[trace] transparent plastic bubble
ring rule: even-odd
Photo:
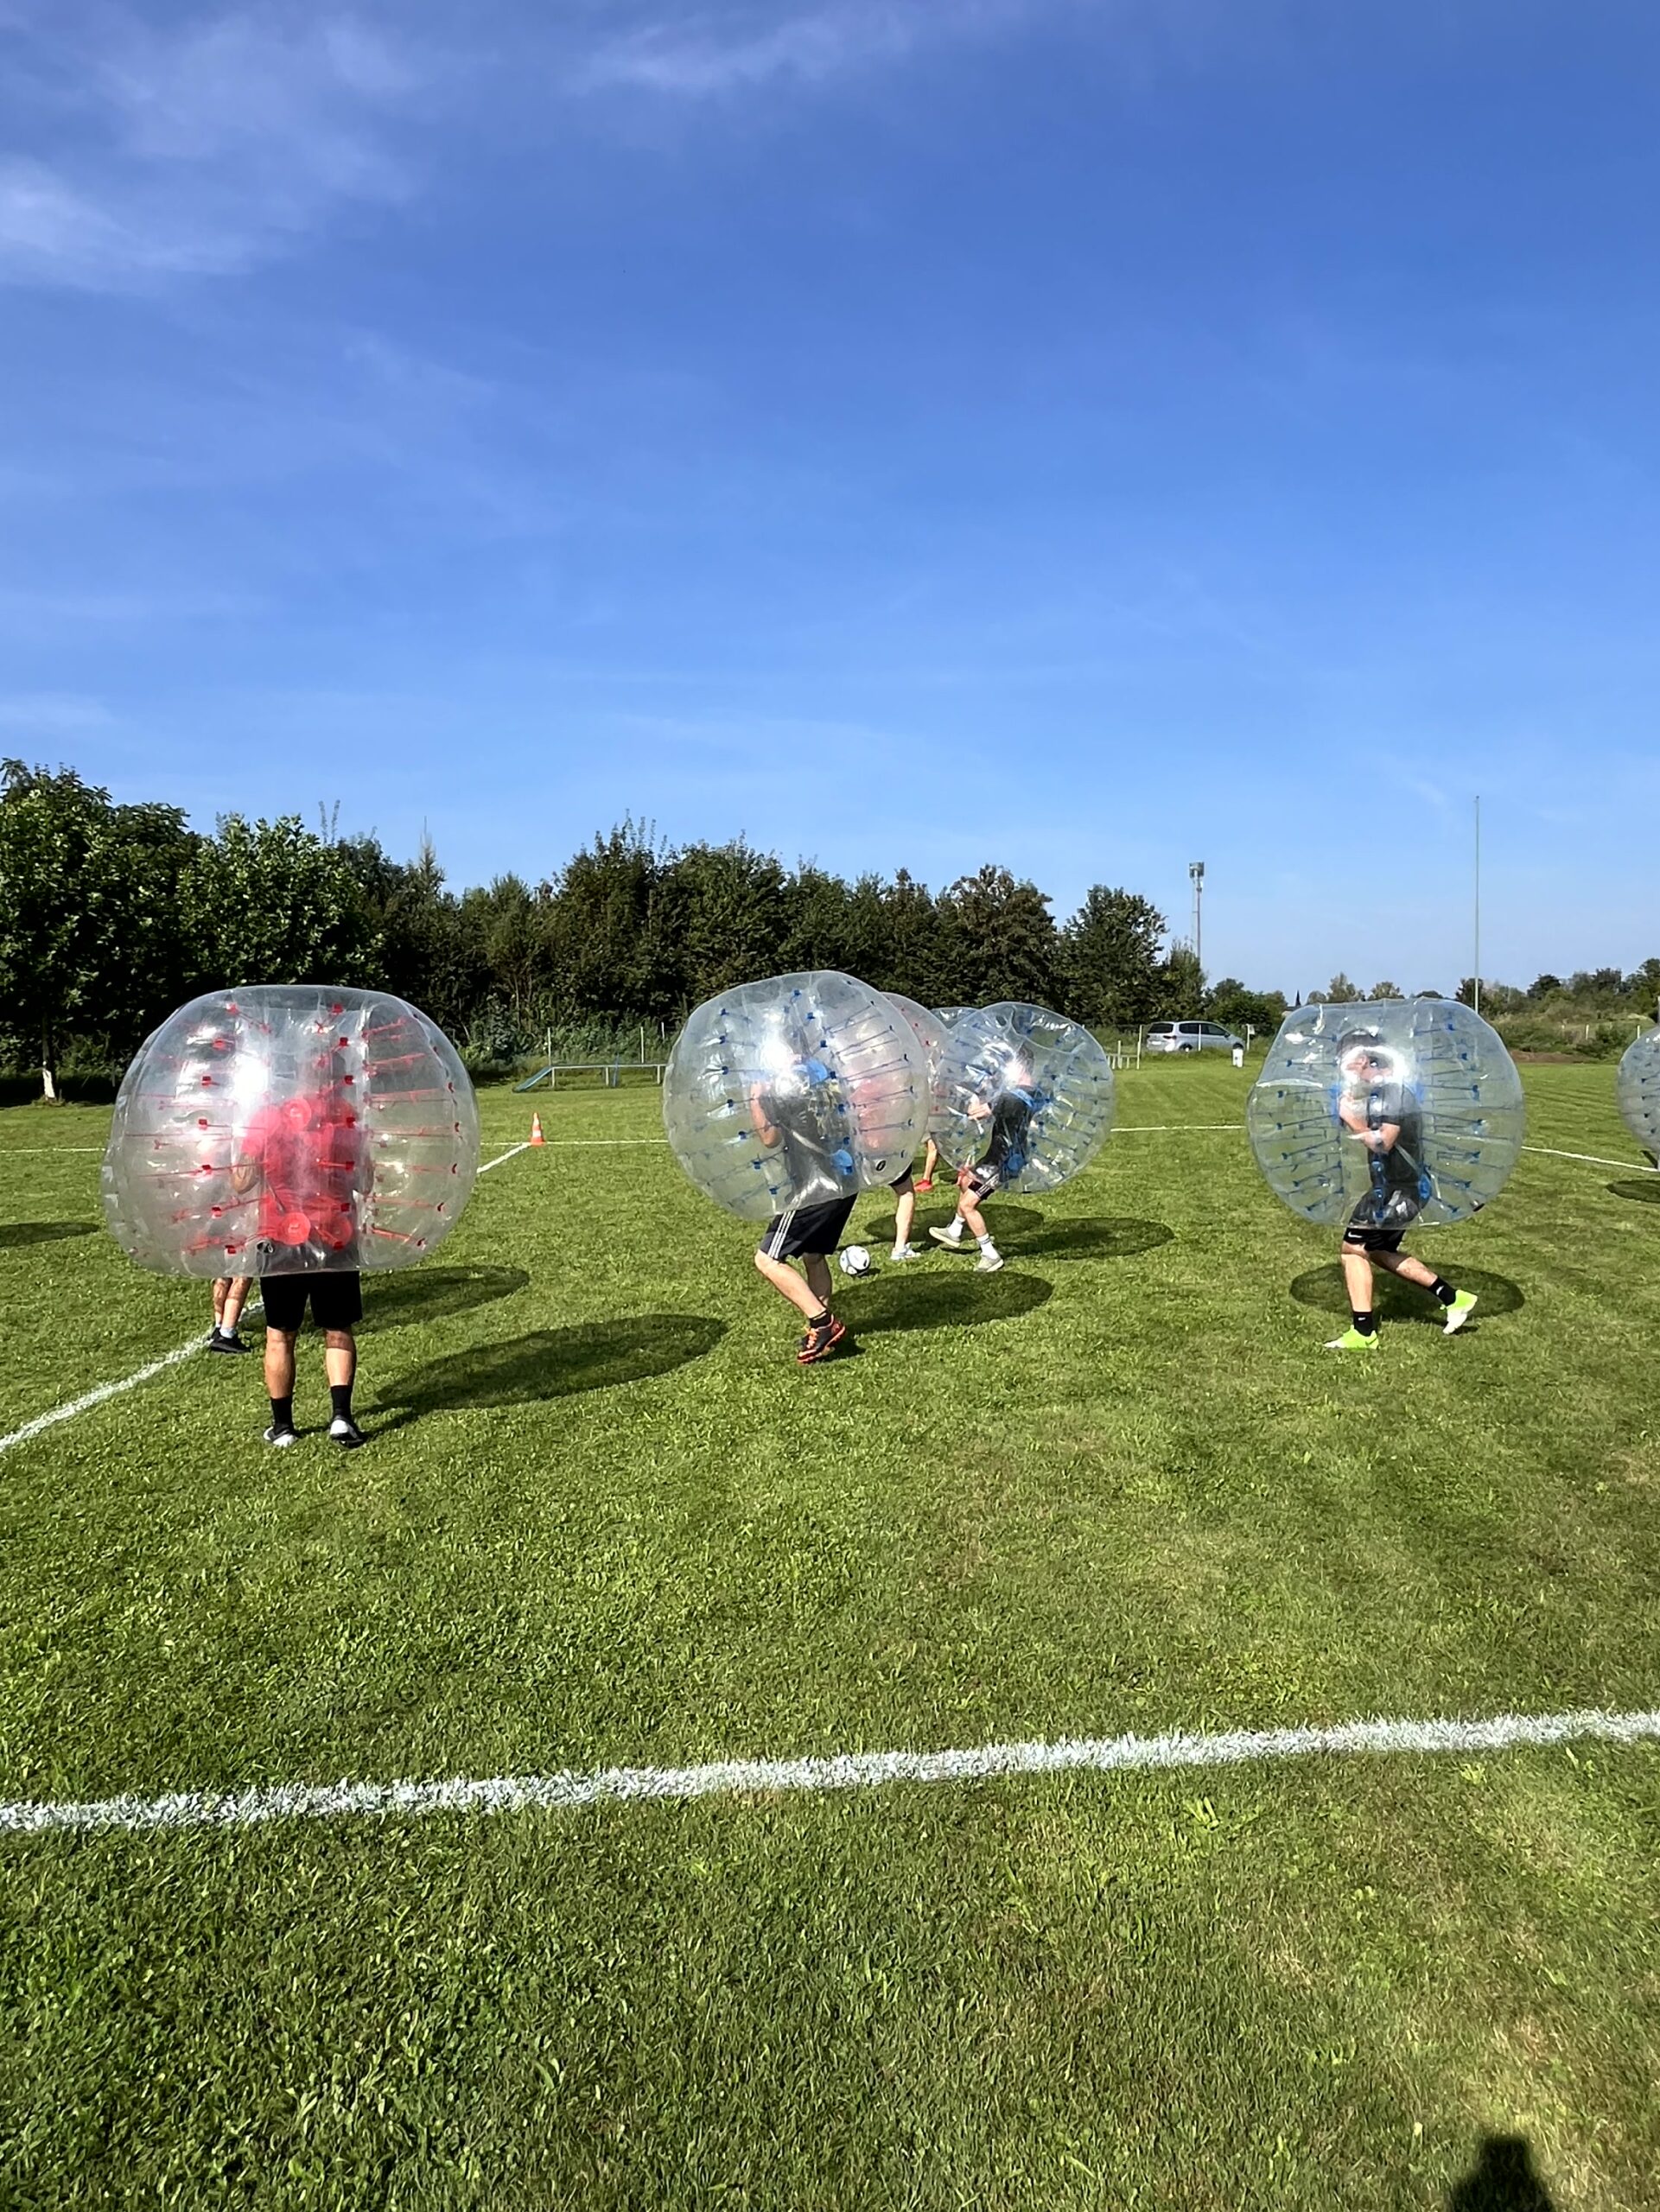
[[[1421,999],[1299,1007],[1286,1016],[1246,1103],[1252,1153],[1271,1188],[1294,1211],[1310,1222],[1334,1224],[1352,1219],[1378,1228],[1449,1224],[1470,1218],[1498,1195],[1517,1162],[1525,1129],[1521,1077],[1501,1039],[1488,1023],[1461,1002]],[[1397,1125],[1401,1135],[1386,1152],[1370,1147],[1358,1130]]]
[[[671,1145],[690,1179],[722,1207],[745,1219],[764,1221],[792,1207],[827,1204],[862,1189],[890,1185],[907,1170],[925,1134],[929,1090],[925,1058],[908,1021],[883,995],[840,972],[815,970],[752,982],[709,1001],[692,1012],[672,1049],[664,1083],[664,1125]]]
[[[137,1263],[161,1273],[200,1276],[390,1270],[414,1266],[442,1244],[464,1209],[478,1170],[479,1125],[473,1086],[448,1039],[417,1009],[391,995],[334,988],[271,986],[209,994],[179,1009],[144,1042],[122,1081],[101,1177],[109,1231]]]
[[[942,1154],[955,1167],[980,1164],[996,1167],[1002,1190],[1038,1192],[1054,1189],[1081,1172],[1106,1141],[1115,1110],[1115,1082],[1109,1058],[1090,1031],[1046,1009],[1020,1002],[1002,1002],[962,1014],[951,1026],[943,1077],[944,1110],[939,1143]]]
[[[944,1079],[944,1061],[950,1038],[950,1022],[939,1012],[930,1010],[901,994],[887,993],[887,999],[907,1020],[924,1056],[928,1088],[926,1134],[938,1144],[949,1124],[949,1108]]]
[[[1634,1138],[1650,1155],[1660,1159],[1660,1026],[1638,1037],[1622,1057],[1618,1071],[1618,1095],[1621,1113]]]

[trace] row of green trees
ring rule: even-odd
[[[606,1050],[642,1025],[671,1027],[689,1007],[740,980],[797,968],[839,967],[930,1004],[1035,999],[1100,1027],[1205,1011],[1205,982],[1186,947],[1165,948],[1165,918],[1140,893],[1098,885],[1062,925],[1037,887],[990,864],[936,894],[905,872],[847,881],[808,862],[792,868],[742,842],[672,848],[627,821],[535,885],[511,874],[455,895],[429,843],[411,863],[392,860],[374,838],[312,831],[296,816],[266,823],[228,816],[206,836],[166,804],[122,804],[73,772],[10,761],[0,770],[0,1051],[9,1065],[84,1070],[119,1066],[154,1023],[193,994],[229,982],[323,980],[385,987],[423,1006],[481,1062],[512,1059],[553,1028],[565,1048]],[[1220,1018],[1272,1027],[1285,1002],[1231,981],[1209,995]]]

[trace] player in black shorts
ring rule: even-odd
[[[803,1315],[807,1325],[796,1356],[799,1363],[814,1363],[828,1357],[848,1332],[831,1313],[832,1278],[828,1258],[837,1248],[852,1211],[855,1192],[849,1187],[855,1165],[835,1126],[835,1102],[830,1070],[810,1056],[797,1060],[783,1077],[752,1085],[748,1095],[752,1123],[764,1147],[779,1150],[793,1198],[791,1205],[770,1223],[754,1256],[757,1270]],[[801,1276],[787,1262],[798,1259],[803,1265]]]
[[[1011,1068],[1004,1086],[987,1102],[976,1101],[970,1109],[971,1117],[989,1123],[986,1148],[979,1160],[958,1173],[959,1199],[957,1215],[946,1229],[931,1229],[932,1239],[948,1249],[961,1249],[965,1224],[980,1249],[975,1272],[992,1273],[1005,1264],[988,1230],[978,1203],[1020,1176],[1027,1164],[1031,1123],[1039,1103],[1022,1067]]]
[[[1405,1232],[1433,1193],[1433,1183],[1422,1163],[1422,1121],[1416,1100],[1402,1078],[1394,1053],[1363,1032],[1339,1039],[1338,1116],[1342,1127],[1370,1152],[1370,1189],[1354,1208],[1342,1242],[1342,1265],[1352,1311],[1352,1326],[1326,1348],[1349,1351],[1376,1351],[1378,1342],[1372,1285],[1373,1265],[1429,1292],[1445,1310],[1444,1333],[1460,1329],[1477,1301],[1474,1294],[1458,1291],[1421,1262],[1400,1250]]]
[[[244,1130],[232,1180],[239,1194],[258,1193],[258,1247],[266,1333],[264,1371],[272,1417],[263,1440],[281,1448],[298,1440],[292,1414],[296,1343],[308,1306],[325,1339],[325,1368],[331,1402],[330,1439],[346,1449],[366,1441],[353,1418],[352,1401],[356,1370],[355,1329],[364,1313],[358,1258],[358,1206],[369,1189],[372,1171],[346,1069],[337,1064],[316,1092],[269,1103],[255,1111]]]

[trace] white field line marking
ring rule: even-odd
[[[1528,1145],[1522,1147],[1524,1151],[1582,1162],[1625,1168],[1630,1172],[1644,1173],[1660,1173],[1660,1169],[1646,1165],[1564,1151],[1541,1146]]]
[[[1180,1133],[1190,1130],[1210,1131],[1235,1131],[1245,1129],[1246,1124],[1239,1123],[1207,1124],[1138,1125],[1121,1125],[1110,1134]]]
[[[95,1146],[67,1146],[38,1147],[0,1146],[0,1159],[27,1154],[102,1153],[105,1147]]]
[[[509,1150],[480,1166],[478,1173],[481,1176],[531,1147],[531,1140],[525,1140],[512,1147]]]
[[[562,1811],[600,1802],[691,1800],[754,1793],[819,1793],[894,1784],[976,1782],[1016,1776],[1218,1767],[1321,1755],[1480,1752],[1591,1739],[1629,1743],[1660,1738],[1660,1710],[1620,1713],[1580,1710],[1542,1716],[1504,1714],[1485,1719],[1375,1719],[1330,1726],[1003,1744],[934,1752],[894,1751],[781,1760],[738,1760],[680,1768],[642,1767],[473,1780],[281,1785],[223,1796],[187,1791],[149,1799],[134,1794],[83,1802],[0,1802],[0,1832],[26,1834],[110,1829],[237,1827],[283,1821],[543,1809]]]
[[[14,1432],[0,1437],[0,1453],[35,1436],[52,1427],[75,1417],[117,1395],[140,1386],[169,1369],[206,1351],[207,1337],[200,1336],[124,1377],[99,1387],[80,1397],[42,1414]],[[480,1174],[486,1173],[529,1147],[523,1142],[479,1168]],[[251,1303],[248,1312],[258,1311],[259,1300]]]

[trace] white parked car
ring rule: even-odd
[[[1243,1050],[1243,1039],[1218,1023],[1205,1020],[1166,1021],[1152,1023],[1146,1033],[1145,1047],[1149,1052],[1197,1052],[1206,1049]]]

